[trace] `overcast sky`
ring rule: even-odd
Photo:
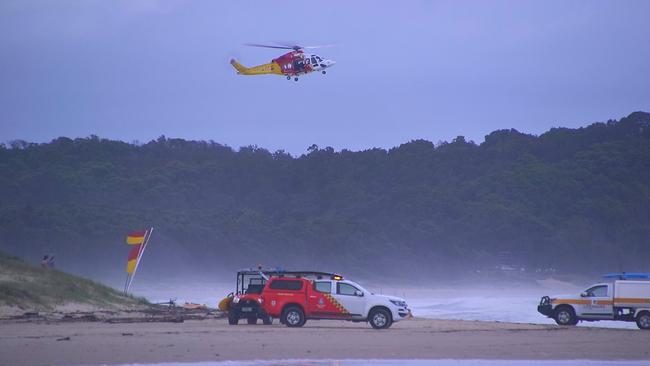
[[[213,140],[235,147],[252,145],[299,154],[312,144],[357,150],[373,147],[392,147],[413,139],[448,140],[460,134],[479,143],[492,130],[507,128],[538,134],[554,126],[578,127],[591,122],[620,118],[636,110],[650,111],[650,1],[401,1],[274,1],[270,2],[133,0],[113,1],[1,0],[0,5],[0,142],[15,139],[42,142],[61,136],[82,137],[94,134],[107,138],[145,142],[160,136]],[[242,46],[245,42],[267,43],[277,41],[311,44],[335,43],[339,46],[315,51],[338,62],[327,75],[310,74],[296,82],[272,75],[254,77],[237,75],[228,62],[233,56],[248,66],[267,62],[283,52]]]

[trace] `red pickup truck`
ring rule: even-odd
[[[270,277],[260,295],[261,310],[270,317],[279,318],[282,323],[290,327],[300,327],[304,325],[307,319],[340,319],[358,322],[365,321],[369,322],[374,329],[382,329],[390,327],[393,322],[405,319],[410,316],[410,312],[404,300],[400,298],[374,294],[366,290],[360,285],[352,281],[345,280],[340,276],[334,275],[328,278],[318,277],[314,280],[297,277]]]

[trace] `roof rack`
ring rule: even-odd
[[[281,276],[285,275],[299,277],[308,277],[312,276],[317,277],[330,277],[337,276],[336,274],[327,272],[313,271],[282,271],[277,273],[279,274],[277,275]]]
[[[261,272],[265,274],[277,273],[282,271],[276,268],[263,268],[259,267],[261,268],[244,268],[237,271],[237,273],[247,275],[253,275],[258,274]]]
[[[624,280],[641,279],[650,279],[650,273],[643,273],[639,272],[635,273],[630,273],[622,272],[620,273],[611,273],[603,275],[603,278],[614,279]]]
[[[317,271],[289,271],[279,268],[249,268],[245,269],[240,269],[237,274],[244,275],[255,275],[260,273],[260,272],[267,276],[277,276],[300,277],[307,277],[328,278],[332,278],[336,277],[342,280],[342,276],[334,273]]]

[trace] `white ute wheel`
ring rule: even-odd
[[[636,322],[638,327],[643,330],[650,330],[650,312],[646,311],[644,311],[637,315]]]
[[[561,306],[556,309],[554,317],[555,320],[558,325],[566,326],[571,325],[576,325],[578,321],[574,309],[569,306]]]
[[[368,320],[371,326],[375,329],[385,329],[390,327],[393,321],[390,312],[385,309],[381,308],[377,308],[372,310],[369,315]]]

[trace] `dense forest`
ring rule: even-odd
[[[121,272],[127,251],[123,236],[131,230],[155,226],[149,265],[164,268],[210,270],[265,265],[341,271],[345,273],[427,271],[476,271],[506,264],[537,271],[551,268],[565,272],[599,272],[613,270],[650,270],[650,113],[636,112],[621,120],[596,123],[579,129],[554,128],[538,136],[507,130],[493,131],[479,145],[460,136],[449,142],[412,141],[388,150],[376,148],[357,152],[312,146],[298,158],[281,151],[272,152],[253,146],[236,149],[211,141],[191,141],[162,137],[147,143],[129,143],[92,136],[88,138],[58,138],[48,143],[11,142],[0,147],[0,249],[32,260],[44,254],[55,254],[61,266],[83,272],[116,269]]]

